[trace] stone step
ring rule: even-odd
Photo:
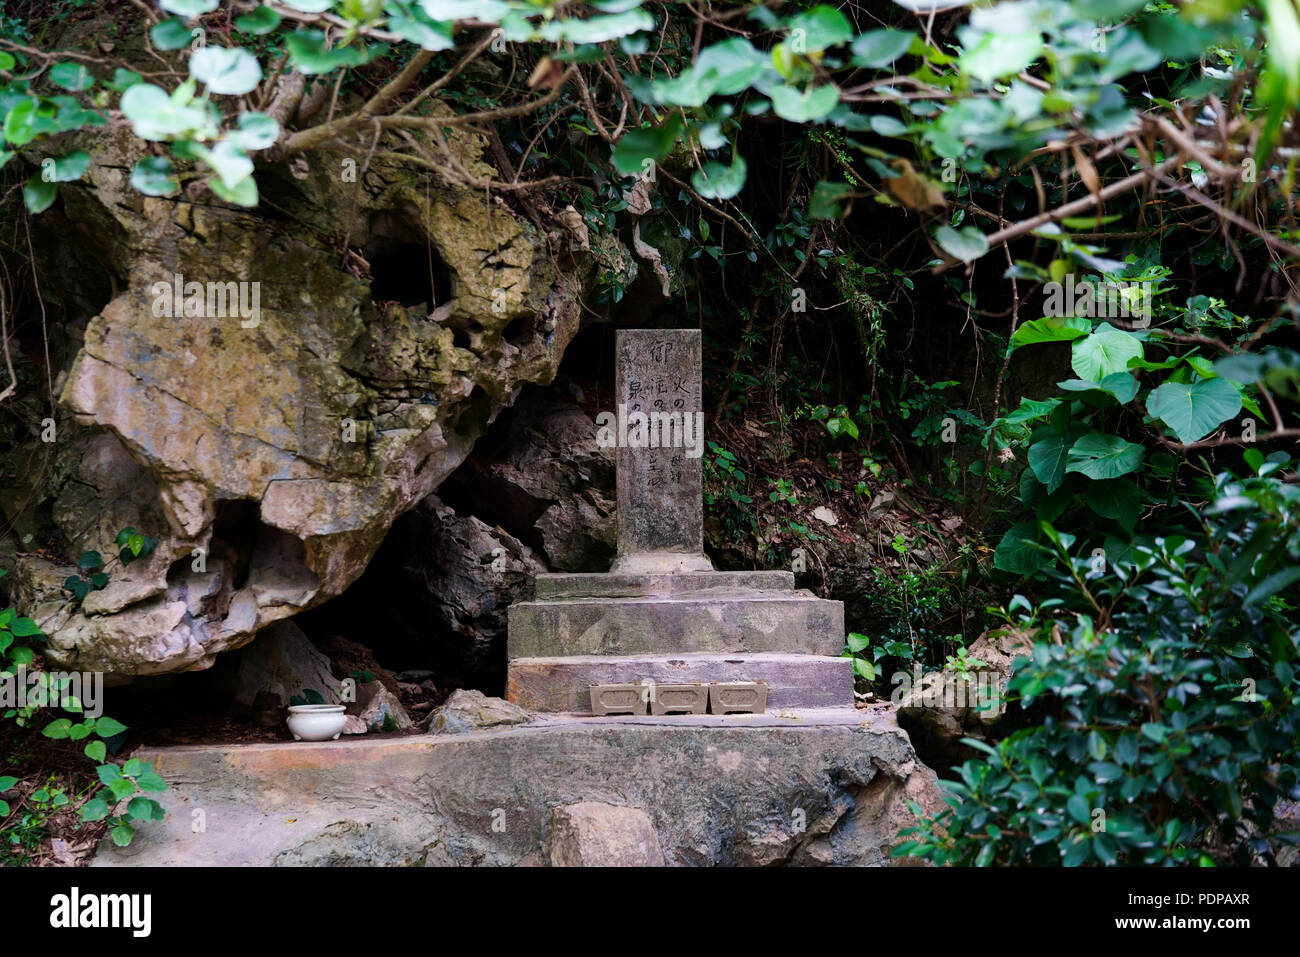
[[[555,573],[537,575],[535,581],[535,599],[539,601],[578,598],[669,597],[712,591],[745,591],[793,592],[796,586],[793,572],[779,571],[756,571],[690,572],[651,575],[609,573]]]
[[[807,591],[767,592],[745,590],[735,592],[658,597],[585,598],[535,601],[515,604],[508,610],[508,655],[509,659],[605,655],[770,652],[835,656],[842,652],[844,640],[843,603],[819,599]]]
[[[507,674],[507,699],[533,711],[591,714],[590,684],[637,683],[647,678],[659,683],[765,681],[768,685],[767,709],[851,707],[853,700],[853,661],[843,657],[772,653],[751,654],[704,654],[620,656],[616,657],[590,656],[515,659],[509,663]]]

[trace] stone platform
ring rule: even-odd
[[[920,763],[888,708],[837,708],[756,715],[594,718],[542,714],[526,725],[467,733],[331,741],[142,749],[133,756],[152,762],[172,787],[161,796],[167,817],[139,827],[130,847],[101,846],[95,865],[546,865],[552,863],[664,863],[672,865],[809,864],[886,864],[898,830],[914,821],[905,800],[938,807],[933,774]]]
[[[508,655],[510,659],[604,655],[609,656],[656,655],[673,657],[693,653],[758,653],[773,652],[834,657],[844,649],[843,603],[820,599],[807,590],[795,590],[793,576],[786,572],[698,572],[671,575],[565,574],[536,576],[536,600],[512,605],[508,613]]]
[[[515,659],[508,668],[507,698],[518,705],[535,711],[590,713],[590,684],[634,683],[649,679],[656,683],[760,681],[768,683],[768,709],[841,707],[852,698],[854,677],[852,661],[844,657],[771,653],[708,654],[603,656],[597,655]]]

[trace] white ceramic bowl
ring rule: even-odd
[[[338,739],[346,721],[344,705],[309,704],[289,707],[288,726],[295,740],[318,741]]]

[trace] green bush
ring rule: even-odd
[[[1008,688],[1010,697],[1042,721],[993,745],[967,740],[988,756],[961,765],[960,781],[946,782],[948,808],[906,831],[894,855],[921,857],[940,864],[1199,864],[1270,862],[1279,841],[1296,842],[1297,835],[1278,832],[1274,816],[1277,801],[1300,796],[1295,757],[1300,748],[1300,687],[1296,665],[1300,640],[1293,584],[1300,579],[1300,488],[1284,477],[1288,456],[1245,452],[1255,474],[1239,479],[1225,472],[1214,477],[1208,506],[1186,506],[1186,527],[1159,537],[1139,534],[1116,560],[1074,553],[1075,538],[1042,525],[1057,560],[1051,572],[1060,590],[1020,622],[1038,627],[1032,658],[1021,659]]]

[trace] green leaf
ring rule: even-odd
[[[773,88],[770,93],[774,112],[781,118],[793,123],[816,123],[826,118],[839,103],[839,90],[833,85],[810,86],[802,91],[783,84]]]
[[[988,251],[987,239],[979,230],[972,226],[964,226],[960,231],[944,224],[935,231],[934,237],[942,249],[954,258],[967,262],[977,259]]]
[[[57,186],[52,182],[46,182],[39,172],[33,174],[24,185],[23,190],[24,203],[29,211],[34,214],[38,214],[52,205],[57,195]]]
[[[1211,433],[1223,423],[1237,414],[1242,408],[1241,395],[1231,383],[1221,378],[1216,378],[1192,383],[1167,382],[1152,391],[1147,399],[1147,412],[1167,424],[1183,443],[1198,441]]]
[[[61,718],[53,721],[42,730],[42,734],[47,737],[52,739],[59,740],[68,739],[72,724],[70,720],[65,718]]]
[[[1117,436],[1094,432],[1078,439],[1069,449],[1066,471],[1081,473],[1092,479],[1113,479],[1134,471],[1140,466],[1145,451],[1142,446],[1127,441]]]
[[[43,634],[33,619],[25,617],[19,617],[14,619],[9,628],[13,635],[17,637],[34,637]]]
[[[101,740],[95,740],[88,743],[84,749],[84,754],[93,761],[102,762],[106,759],[106,744]]]
[[[403,38],[420,46],[425,50],[436,51],[451,49],[455,46],[453,23],[441,23],[408,17],[396,11],[389,18],[388,28]]]
[[[115,845],[122,847],[126,846],[130,844],[134,834],[134,829],[127,822],[121,822],[110,829],[110,835]]]
[[[151,769],[147,769],[139,775],[136,782],[141,791],[160,792],[168,790],[168,786],[163,778]]]
[[[1129,372],[1119,372],[1108,376],[1100,382],[1090,382],[1080,379],[1067,380],[1057,383],[1058,387],[1070,391],[1084,391],[1095,390],[1105,392],[1109,394],[1122,404],[1126,404],[1136,396],[1139,386],[1137,378]]]
[[[818,220],[837,219],[844,213],[840,204],[843,199],[853,193],[852,187],[846,183],[821,180],[816,185],[809,202],[808,215],[810,219]]]
[[[216,9],[219,4],[219,0],[159,0],[159,7],[165,11],[187,18],[192,18]]]
[[[57,64],[50,69],[49,76],[50,80],[57,85],[67,90],[75,92],[83,90],[93,85],[94,79],[84,65],[70,62],[63,62]]]
[[[859,633],[848,633],[846,640],[846,644],[850,651],[857,653],[863,651],[869,646],[870,640],[868,637]]]
[[[107,801],[98,796],[91,799],[84,804],[79,813],[82,821],[91,822],[102,820],[110,814],[111,808]]]
[[[241,48],[228,48],[217,46],[206,46],[192,52],[189,62],[190,75],[206,85],[209,91],[216,94],[243,95],[255,89],[262,78],[261,66],[255,56]]]
[[[1037,479],[1046,486],[1049,493],[1054,492],[1064,481],[1066,473],[1070,440],[1067,436],[1053,432],[1049,436],[1034,443],[1030,448],[1027,456],[1029,465]]]
[[[500,0],[420,0],[420,4],[425,13],[435,20],[444,21],[451,21],[463,19],[475,19],[486,22],[497,20],[509,12],[510,7]]]
[[[150,31],[150,38],[154,46],[163,51],[172,51],[185,48],[195,39],[191,29],[183,19],[174,17],[157,23]]]
[[[801,41],[801,48],[794,51],[802,53],[813,53],[820,52],[832,46],[847,42],[854,37],[854,31],[847,18],[836,8],[825,5],[819,5],[792,17],[788,24],[789,38],[788,42]]]
[[[254,176],[248,176],[232,188],[225,185],[219,177],[210,177],[207,184],[214,194],[226,201],[245,207],[255,207],[258,202],[258,192]]]
[[[675,115],[658,127],[643,127],[627,131],[613,149],[611,161],[616,170],[624,176],[642,173],[646,161],[657,162],[670,151],[676,142],[682,125],[680,117]]]
[[[1007,424],[1017,424],[1044,418],[1051,414],[1061,403],[1061,399],[1035,400],[1022,396],[1019,407],[997,421]]]
[[[166,814],[158,803],[150,798],[136,797],[130,801],[127,807],[127,813],[133,820],[138,821],[161,820]]]
[[[1035,522],[1019,522],[1006,532],[996,548],[994,556],[994,568],[1019,575],[1029,575],[1041,569],[1047,560],[1045,554],[1033,544],[1037,541],[1038,528]]]
[[[313,29],[300,29],[289,35],[285,41],[295,68],[301,72],[309,75],[329,72],[339,67],[351,67],[365,62],[365,53],[357,47],[351,46],[326,50],[324,44],[324,32]]]
[[[108,783],[107,785],[112,794],[119,800],[125,799],[135,793],[136,789],[135,783],[129,779],[120,777]]]
[[[655,24],[653,17],[645,10],[633,9],[610,15],[593,16],[587,19],[571,18],[552,20],[543,24],[538,33],[545,40],[552,42],[566,41],[577,44],[599,44],[653,28]],[[474,15],[481,19],[481,14]]]
[[[179,188],[178,182],[173,175],[174,167],[170,159],[163,157],[151,157],[142,158],[133,166],[130,181],[134,188],[145,195],[154,196],[170,195]]]
[[[1019,326],[1012,338],[1012,347],[1016,347],[1038,343],[1075,340],[1089,334],[1091,330],[1091,321],[1085,318],[1069,317],[1046,317],[1026,322]]]
[[[103,738],[111,738],[127,730],[127,726],[107,716],[96,718],[94,729],[99,736]]]
[[[17,783],[19,779],[13,776],[0,776],[0,792],[8,791],[10,789]]]
[[[1035,30],[1018,34],[1005,34],[985,33],[959,56],[958,65],[962,71],[986,83],[1020,72],[1043,52],[1042,35]]]
[[[730,167],[714,161],[707,162],[692,174],[692,185],[699,194],[705,198],[720,199],[731,199],[740,193],[745,184],[747,172],[747,163],[738,153],[733,155],[733,161]]]
[[[1143,358],[1142,343],[1132,334],[1115,328],[1105,322],[1091,334],[1072,345],[1072,367],[1078,378],[1092,382],[1099,382],[1109,375],[1127,370],[1129,360]]]
[[[198,107],[189,105],[189,101],[180,96],[174,97],[161,88],[150,83],[137,83],[128,88],[121,98],[120,107],[122,112],[132,123],[135,134],[143,139],[154,141],[161,141],[191,130],[206,130],[210,125],[207,115]],[[178,94],[186,88],[184,84],[177,89]]]
[[[1110,479],[1090,483],[1087,494],[1087,501],[1090,508],[1099,515],[1118,521],[1125,530],[1131,533],[1141,508],[1141,493],[1133,482],[1123,479]]]
[[[869,31],[862,34],[854,41],[851,47],[853,65],[868,68],[880,68],[888,65],[906,53],[915,37],[913,33],[890,28]]]
[[[261,6],[248,13],[235,18],[235,25],[237,29],[243,32],[255,35],[262,35],[272,32],[281,22],[282,18],[280,14],[269,7]]]

